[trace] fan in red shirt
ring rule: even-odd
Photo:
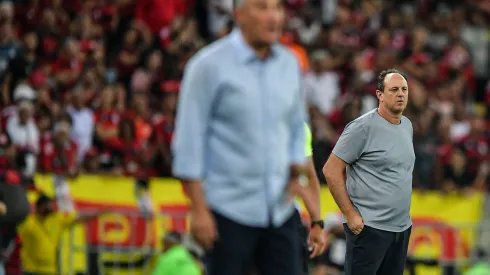
[[[70,139],[71,126],[69,122],[65,120],[63,120],[56,123],[53,135],[43,140],[40,159],[41,164],[40,171],[47,173],[51,173],[53,177],[53,186],[55,193],[57,204],[59,208],[62,212],[71,212],[75,210],[75,206],[71,195],[67,179],[73,177],[77,176],[78,172],[77,161],[77,145],[74,141]]]
[[[96,125],[95,128],[95,140],[96,146],[100,149],[109,140],[114,139],[118,137],[118,127],[121,117],[120,113],[116,108],[116,92],[114,88],[110,86],[106,86],[102,91],[100,97],[99,106],[94,113]]]
[[[489,155],[489,144],[487,139],[484,135],[485,129],[485,122],[483,118],[479,117],[473,117],[471,120],[471,131],[469,135],[461,140],[461,144],[465,150],[468,161],[468,165],[470,172],[476,174],[481,163],[487,159]]]
[[[123,118],[132,120],[133,121],[136,133],[136,141],[142,144],[148,141],[152,133],[152,129],[150,121],[150,117],[148,97],[147,93],[135,93],[133,96],[133,103],[132,108],[124,113]]]
[[[136,133],[135,126],[132,120],[126,118],[121,121],[119,125],[119,138],[110,141],[110,147],[112,152],[112,156],[117,159],[116,163],[119,164],[116,168],[116,172],[121,172],[126,176],[138,176],[145,173],[149,157],[150,149],[148,147],[146,142],[142,142],[136,138]]]
[[[176,110],[178,94],[177,93],[179,89],[180,83],[176,81],[167,81],[163,83],[162,87],[165,93],[162,103],[161,114],[154,119],[152,142],[155,147],[154,169],[158,176],[171,176],[171,158],[170,147],[174,132]]]
[[[131,82],[131,77],[134,71],[135,71],[140,60],[140,51],[137,46],[138,41],[140,37],[140,34],[137,29],[131,28],[124,35],[123,43],[122,48],[119,54],[116,65],[118,72],[118,80],[123,83],[125,83],[125,87],[129,87],[129,83]]]
[[[11,164],[14,158],[15,154],[15,147],[12,145],[11,140],[9,136],[6,131],[2,131],[2,129],[0,126],[0,173],[7,170],[7,169],[11,168]]]
[[[62,36],[58,27],[56,24],[56,16],[54,10],[50,8],[45,8],[42,13],[42,18],[41,23],[38,30],[38,34],[40,43],[40,55],[42,64],[46,64],[53,61],[57,57],[61,42],[61,38]]]
[[[67,121],[61,121],[56,124],[53,135],[46,135],[42,141],[40,156],[40,170],[45,173],[51,173],[64,176],[72,176],[76,175],[77,144],[69,137],[71,127]]]
[[[80,59],[80,53],[79,46],[77,41],[72,39],[68,39],[63,46],[62,52],[59,57],[52,65],[52,71],[60,88],[62,93],[66,92],[66,90],[73,88],[77,82],[82,71],[83,67],[83,63]]]
[[[136,18],[145,23],[154,35],[158,35],[162,30],[170,25],[176,15],[183,15],[187,11],[188,7],[188,1],[184,0],[138,0],[136,8]]]

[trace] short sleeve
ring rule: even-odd
[[[353,121],[347,125],[335,146],[332,153],[347,163],[350,164],[354,163],[363,153],[366,141],[366,134],[363,127],[362,122],[358,121]]]
[[[307,123],[305,123],[305,155],[306,157],[310,157],[313,155],[312,142],[312,135],[309,127]]]

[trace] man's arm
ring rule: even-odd
[[[347,163],[342,160],[332,153],[326,163],[323,169],[323,172],[326,178],[330,192],[341,211],[346,217],[352,215],[355,210],[346,189],[345,172],[346,167]]]
[[[201,58],[197,57],[196,59],[191,60],[186,68],[181,88],[177,110],[176,127],[172,144],[173,162],[173,175],[181,180],[187,190],[191,203],[191,208],[195,210],[201,210],[207,208],[203,193],[201,189],[200,182],[203,172],[205,133],[210,120],[211,112],[214,96],[213,88],[210,81],[212,72],[216,72],[212,67]]]
[[[91,213],[86,213],[77,215],[74,219],[72,223],[73,224],[79,223],[83,223],[95,218],[96,218],[102,215],[107,214],[111,212],[110,210],[104,210],[100,211],[96,211]]]
[[[349,217],[356,213],[347,191],[346,184],[346,168],[349,163],[355,163],[363,153],[366,141],[366,134],[360,121],[355,121],[348,124],[335,146],[323,169],[331,194],[342,212],[347,217]]]
[[[307,188],[305,193],[301,196],[304,203],[312,220],[321,220],[320,201],[320,185],[312,157],[313,153],[312,144],[312,135],[309,127],[305,122],[304,126],[305,136],[305,143],[304,148],[305,154],[307,158],[305,170],[306,175],[308,179],[308,183]]]
[[[301,175],[304,168],[305,162],[305,142],[306,138],[305,131],[306,111],[306,104],[304,98],[301,93],[301,89],[298,89],[295,96],[294,105],[291,113],[290,122],[291,139],[290,148],[290,169],[291,179],[296,179]],[[299,66],[298,65],[297,72],[299,77],[301,73]]]
[[[306,199],[306,201],[303,197],[303,202],[304,202],[309,214],[311,219],[315,221],[317,220],[321,220],[321,215],[320,189],[321,191],[320,185],[312,157],[308,157],[306,167],[306,172],[308,179],[308,185],[307,187],[310,195],[310,199]]]

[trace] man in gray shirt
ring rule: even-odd
[[[379,107],[354,120],[346,126],[323,170],[331,193],[343,214],[343,219],[347,240],[345,275],[403,275],[411,228],[410,210],[412,189],[412,175],[415,159],[412,141],[413,131],[411,121],[402,115],[408,100],[408,87],[406,79],[397,70],[391,69],[379,73],[376,95],[379,101]]]

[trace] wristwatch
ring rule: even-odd
[[[324,229],[324,221],[322,220],[315,220],[311,221],[311,228],[312,228],[316,225],[320,227],[322,229]]]

